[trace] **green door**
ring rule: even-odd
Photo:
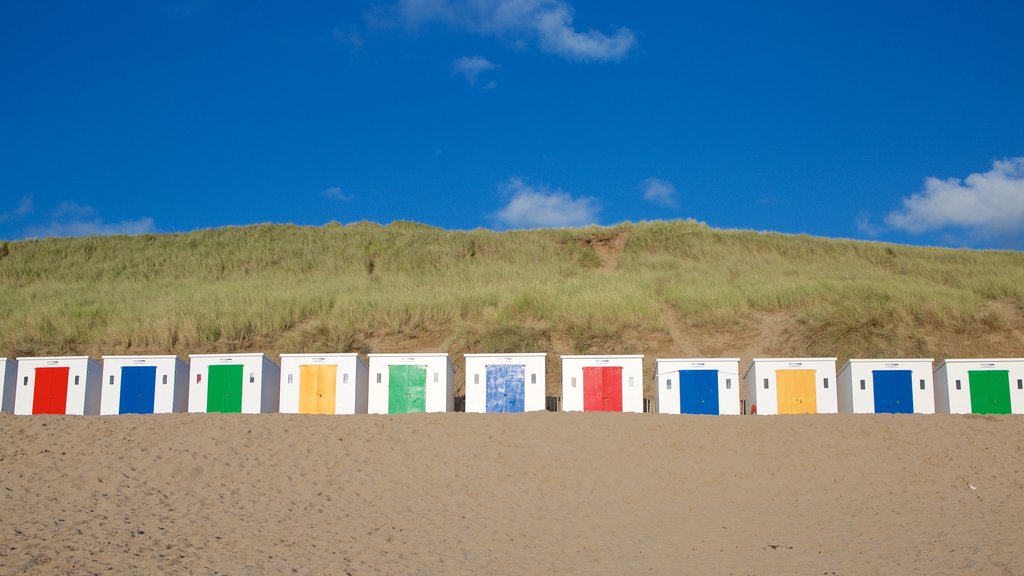
[[[389,413],[394,414],[418,412],[425,412],[426,372],[426,366],[400,365],[391,365],[389,369]]]
[[[207,412],[240,413],[242,404],[243,372],[243,365],[211,365],[208,370],[207,405]]]
[[[968,372],[972,412],[978,414],[1011,414],[1009,374],[1007,370],[972,370]]]

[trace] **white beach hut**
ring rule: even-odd
[[[837,374],[839,411],[845,413],[906,413],[933,414],[935,410],[935,396],[932,374],[932,359],[850,359]]]
[[[356,353],[331,353],[327,354],[281,354],[280,412],[292,414],[366,414],[368,405],[368,366]]]
[[[465,354],[465,389],[466,411],[479,413],[540,411],[545,410],[545,389],[546,353],[516,353],[514,354]]]
[[[98,362],[87,356],[65,356],[63,357],[26,357],[17,359],[17,374],[14,412],[19,415],[40,414],[61,414],[94,415],[99,413],[101,368]]]
[[[562,386],[563,394],[562,405],[563,411],[581,411],[585,412],[600,411],[643,413],[643,355],[563,355],[562,360]]]
[[[0,390],[0,398],[2,398],[2,402],[0,402],[0,411],[10,413],[14,413],[14,407],[16,388],[15,384],[17,364],[16,360],[5,358],[0,358]]]
[[[965,414],[969,413],[984,414],[1024,414],[1024,357],[1010,359],[948,359],[941,363],[934,371],[936,411],[942,413]]]
[[[264,353],[241,353],[237,354],[200,354],[190,355],[190,369],[188,403],[188,411],[193,413],[214,412],[255,414],[277,412],[280,398],[280,368]]]
[[[658,359],[656,364],[655,385],[657,392],[657,413],[681,414],[736,415],[741,414],[739,366],[739,358],[721,358],[717,359]]]
[[[372,414],[394,414],[420,412],[450,412],[454,410],[454,385],[455,371],[447,353],[418,353],[414,354],[368,354],[370,374],[368,412]]]
[[[186,412],[188,407],[188,387],[189,369],[187,364],[176,355],[135,356],[104,356],[100,414],[104,415],[127,414],[144,414]]]
[[[838,403],[836,381],[836,358],[810,358],[754,359],[744,375],[746,392],[745,413],[767,415],[813,413],[838,413]]]

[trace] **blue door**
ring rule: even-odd
[[[680,414],[706,414],[719,415],[718,376],[718,370],[680,370],[679,376]]]
[[[486,365],[486,409],[487,413],[500,412],[523,412],[525,401],[525,365]]]
[[[154,410],[154,403],[156,379],[156,366],[127,366],[121,368],[121,381],[119,407],[119,414],[152,414]]]
[[[872,374],[874,393],[875,413],[913,413],[913,379],[911,370],[873,370]]]

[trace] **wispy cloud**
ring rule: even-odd
[[[640,186],[643,191],[643,196],[645,200],[671,207],[676,207],[678,204],[678,195],[675,185],[669,181],[652,177],[646,179],[641,182]]]
[[[993,239],[1001,238],[1005,239],[1020,238],[1024,233],[1024,157],[995,161],[988,172],[972,173],[962,180],[955,178],[943,179],[932,177],[926,178],[923,191],[903,199],[901,208],[888,214],[884,221],[889,227],[916,234],[952,228],[961,230],[976,238]]]
[[[97,211],[91,206],[68,201],[64,201],[59,203],[52,213],[52,218],[58,220],[63,220],[67,219],[74,220],[79,220],[93,218],[97,216]]]
[[[336,27],[331,31],[331,38],[337,45],[354,50],[358,50],[363,48],[365,44],[364,36],[357,30],[353,27],[344,28]]]
[[[9,210],[0,213],[0,223],[8,221],[22,218],[30,214],[34,211],[34,205],[32,196],[24,196],[19,200],[18,204]]]
[[[398,14],[406,26],[415,27],[435,22],[440,22],[465,29],[477,34],[508,39],[519,47],[534,41],[543,51],[576,61],[614,61],[622,58],[632,50],[636,42],[634,32],[627,28],[618,28],[608,34],[594,30],[579,31],[574,24],[574,9],[564,0],[399,0],[397,7]]]
[[[855,218],[855,225],[860,232],[870,237],[875,237],[881,234],[884,230],[884,228],[877,225],[872,221],[871,214],[869,211],[860,211]]]
[[[479,56],[468,56],[455,59],[452,66],[454,73],[460,74],[465,78],[466,82],[472,86],[477,86],[479,76],[485,72],[499,68],[498,65],[483,57]],[[489,90],[496,87],[496,81],[490,80],[479,87],[485,90]]]
[[[347,202],[348,202],[354,199],[354,195],[349,193],[344,192],[342,188],[338,186],[332,186],[325,189],[322,194],[325,198]]]
[[[112,223],[105,222],[91,206],[68,202],[62,202],[54,211],[48,224],[26,228],[26,237],[71,237],[121,235],[136,235],[156,232],[156,228],[153,218],[146,217],[135,220],[128,220]]]
[[[521,178],[512,178],[500,186],[501,193],[509,197],[509,201],[495,216],[497,223],[503,228],[537,228],[586,226],[597,223],[600,208],[597,200],[589,197],[581,197],[575,198],[570,194],[559,189],[552,189],[542,185],[536,186],[527,185]]]
[[[171,15],[180,19],[188,19],[196,16],[204,12],[208,8],[206,0],[181,0],[172,2],[168,8]]]

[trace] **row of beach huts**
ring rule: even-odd
[[[930,413],[1024,414],[1024,359],[946,359],[933,370],[932,359],[853,359],[836,372],[836,358],[754,359],[742,378],[746,399],[740,399],[739,358],[657,359],[655,374],[656,403],[648,404],[643,397],[643,355],[562,356],[562,397],[546,397],[546,353],[527,354],[465,354],[465,396],[460,399],[458,410],[483,413],[555,410],[569,411],[652,412],[679,414]],[[190,355],[188,364],[177,356],[103,356],[102,364],[87,356],[0,358],[3,411],[18,414],[138,414],[188,412],[339,414],[388,414],[456,411],[455,370],[447,353],[368,354],[368,363],[355,353],[327,354],[282,354],[280,366],[263,353]]]

